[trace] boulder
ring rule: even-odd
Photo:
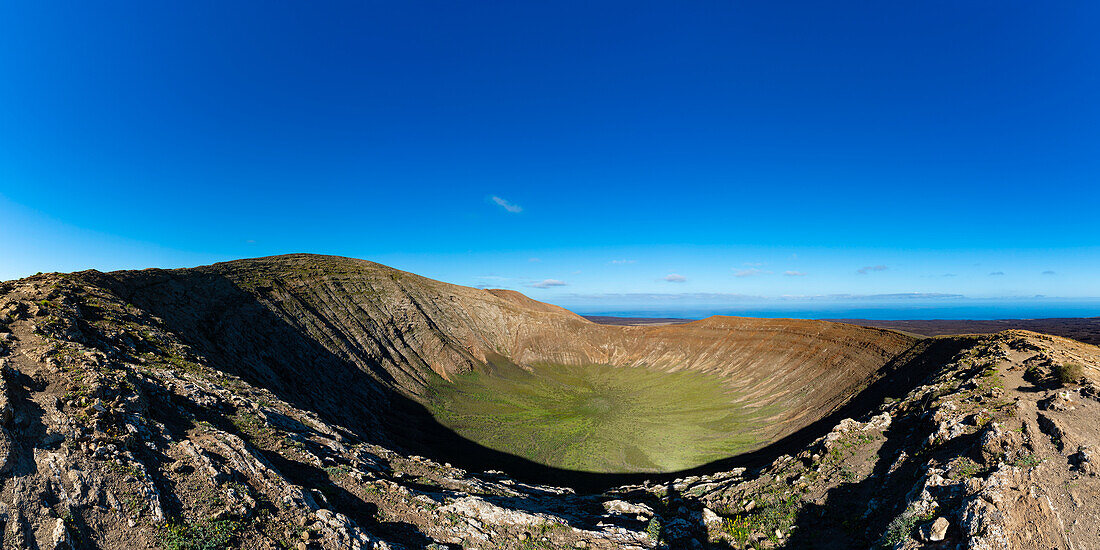
[[[944,540],[950,522],[945,517],[938,517],[931,525],[928,540],[935,542]]]

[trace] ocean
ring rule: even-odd
[[[631,317],[700,319],[715,315],[773,318],[906,320],[955,319],[985,320],[998,319],[1025,319],[1079,317],[1100,317],[1100,300],[1058,300],[1032,299],[1017,301],[974,301],[946,303],[899,303],[877,304],[855,303],[772,303],[735,305],[725,304],[712,306],[696,305],[679,307],[666,304],[651,306],[628,305],[618,306],[605,304],[587,305],[561,305],[580,315]]]

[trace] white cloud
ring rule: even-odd
[[[857,270],[857,273],[862,274],[866,274],[870,272],[879,272],[884,271],[889,269],[889,267],[885,265],[875,265],[873,266],[866,266],[861,268]]]
[[[636,260],[628,259],[615,259],[617,260],[612,260],[608,263],[617,265],[624,264],[631,264],[636,263]]]
[[[675,273],[671,273],[664,277],[663,280],[668,282],[677,283],[684,283],[687,279],[683,276]]]
[[[764,274],[771,274],[771,271],[766,271],[753,267],[751,268],[736,270],[734,274],[735,277],[749,277]]]
[[[542,261],[541,259],[536,257],[533,257],[528,259],[528,261],[533,263],[537,263]]]
[[[727,293],[619,293],[597,294],[564,294],[561,300],[578,303],[595,302],[618,304],[651,304],[657,302],[665,303],[672,302],[714,305],[718,304],[765,303],[830,302],[871,301],[879,300],[890,301],[927,300],[956,300],[965,299],[964,295],[941,293],[914,293],[868,294],[787,295],[776,297]]]
[[[793,271],[789,270],[784,272],[785,277],[786,276],[794,276],[798,277],[807,275],[803,272],[797,271]]]
[[[995,271],[990,273],[989,272],[989,276],[1002,276],[1006,274],[1002,271]]]
[[[495,288],[508,288],[509,281],[512,281],[512,278],[494,275],[483,275],[475,277],[477,282],[473,285],[476,288],[484,289]]]
[[[511,213],[519,213],[523,210],[521,206],[512,203],[498,196],[492,196],[491,200],[503,208],[507,211]]]
[[[805,297],[814,299],[823,298],[841,300],[876,300],[927,299],[955,299],[964,298],[965,295],[944,293],[928,293],[913,292],[909,293],[873,294],[833,294],[821,296],[817,296]]]
[[[559,280],[553,279],[545,279],[545,280],[527,285],[534,288],[549,288],[554,287],[567,286],[567,283]]]

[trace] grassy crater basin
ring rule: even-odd
[[[640,367],[618,367],[598,364],[582,365],[538,364],[526,369],[511,365],[492,367],[433,384],[428,404],[436,420],[462,436],[491,449],[516,455],[543,465],[575,471],[610,473],[681,471],[758,447],[757,429],[771,411],[745,408],[736,403],[737,395],[718,377],[696,372],[666,372]]]

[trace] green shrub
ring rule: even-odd
[[[968,457],[961,457],[955,461],[951,468],[950,478],[955,480],[964,479],[975,476],[981,469],[977,463]]]
[[[893,520],[889,524],[879,543],[879,548],[891,548],[908,539],[916,526],[931,520],[936,516],[936,509],[920,512],[911,505]]]
[[[1039,465],[1042,461],[1042,459],[1034,455],[1028,454],[1022,454],[1016,458],[1013,464],[1017,467],[1024,468],[1031,468]]]
[[[1083,377],[1083,366],[1077,363],[1062,363],[1064,364],[1054,366],[1052,371],[1056,380],[1063,384],[1071,383],[1075,383]]]
[[[656,517],[652,517],[648,523],[646,530],[647,535],[654,541],[659,541],[662,527],[660,520]]]
[[[158,537],[158,545],[165,550],[221,550],[229,547],[230,542],[239,526],[238,522],[231,520],[220,520],[209,522],[204,521],[198,522],[170,523],[162,529]]]
[[[723,523],[723,530],[732,537],[734,541],[742,545],[748,542],[755,529],[755,525],[748,517],[741,515],[724,518]]]

